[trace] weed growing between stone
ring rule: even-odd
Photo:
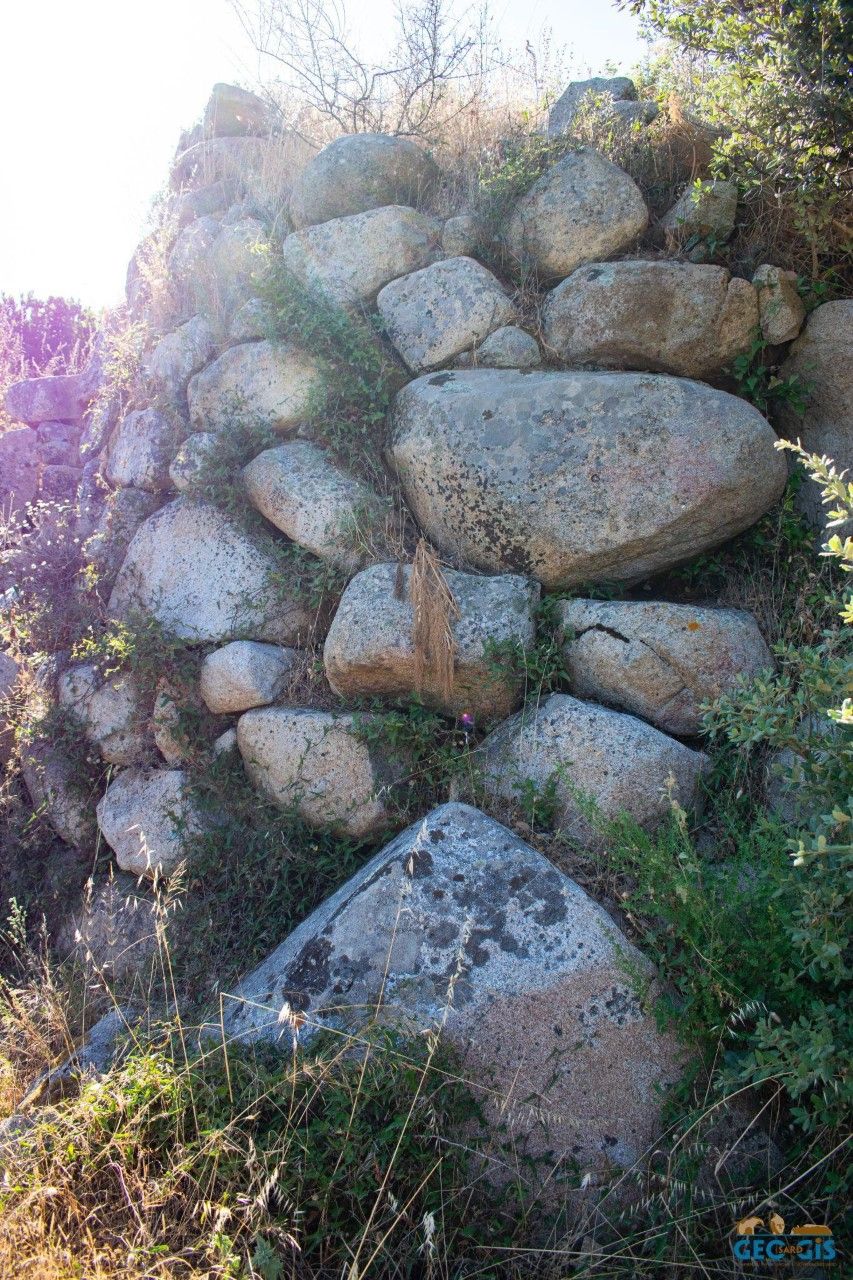
[[[93,1082],[24,1137],[14,1163],[14,1185],[0,1191],[5,1223],[2,1266],[25,1278],[56,1274],[73,1253],[92,1277],[118,1267],[127,1275],[167,1276],[179,1270],[196,1277],[246,1276],[425,1275],[437,1273],[448,1253],[465,1255],[469,1238],[509,1245],[512,1234],[499,1210],[487,1216],[478,1201],[468,1148],[459,1136],[476,1122],[476,1107],[435,1037],[409,1043],[380,1030],[355,1044],[332,1036],[297,1058],[261,1048],[190,1051],[175,1029],[134,1045],[127,1059],[101,1082]],[[478,1274],[498,1275],[489,1265]],[[41,1207],[22,1214],[25,1203]]]
[[[328,444],[343,462],[373,482],[382,493],[388,491],[390,479],[382,463],[385,419],[394,393],[407,379],[383,346],[377,320],[343,310],[319,290],[308,288],[277,261],[268,261],[259,283],[259,292],[268,312],[271,338],[294,342],[320,362],[323,369],[322,389],[315,395],[306,418],[317,435]]]

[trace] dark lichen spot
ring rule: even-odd
[[[332,950],[332,945],[328,938],[321,937],[310,940],[303,948],[295,962],[288,969],[286,975],[287,982],[282,992],[283,999],[287,1000],[293,1007],[302,1010],[310,1008],[309,993],[325,990],[329,982],[329,960]]]
[[[414,879],[420,879],[425,878],[431,874],[433,870],[433,860],[428,851],[421,849],[415,849],[412,853],[409,865],[411,869],[411,874]]]
[[[487,409],[482,412],[482,419],[488,421],[494,417],[494,411]]]
[[[445,831],[441,828],[432,829],[429,834],[431,842],[437,843],[445,839]]]

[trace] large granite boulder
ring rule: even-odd
[[[389,283],[378,294],[377,305],[389,337],[411,370],[417,372],[441,366],[463,351],[481,341],[494,331],[516,319],[515,308],[497,279],[487,268],[470,257],[462,256],[446,259]]]
[[[563,636],[562,648],[573,692],[580,697],[605,703],[640,716],[670,734],[697,735],[702,729],[702,705],[731,690],[740,676],[749,679],[772,665],[772,657],[752,615],[742,610],[708,608],[654,601],[602,601],[575,599],[557,605]]]
[[[184,858],[186,842],[201,831],[202,823],[199,811],[191,796],[186,775],[180,770],[163,770],[125,769],[115,777],[97,806],[97,822],[104,839],[113,850],[119,867],[123,870],[151,877],[168,876]]]
[[[274,191],[284,203],[289,199],[295,177],[314,153],[314,146],[293,130],[277,133],[274,137],[244,136],[220,136],[196,141],[182,150],[173,163],[170,178],[172,188],[179,191],[186,186],[198,188],[221,182],[233,185],[242,190]],[[276,190],[275,179],[285,179],[283,186]]]
[[[439,169],[425,150],[411,139],[380,134],[354,134],[335,139],[308,163],[294,186],[291,202],[291,215],[294,226],[300,228],[390,205],[417,205],[431,193],[440,178]]]
[[[110,493],[105,504],[95,513],[86,514],[85,523],[93,526],[93,531],[83,544],[83,552],[87,562],[94,569],[101,588],[111,587],[126,555],[133,537],[144,521],[154,513],[162,500],[162,495],[126,486]]]
[[[722,267],[658,260],[633,260],[585,265],[574,272],[547,296],[543,312],[545,342],[561,359],[573,365],[588,364],[617,369],[644,369],[704,379],[718,372],[750,347],[759,319],[756,288],[745,280],[734,278]]]
[[[806,450],[830,457],[838,470],[853,471],[853,364],[849,355],[853,349],[853,298],[823,303],[814,310],[780,370],[780,378],[798,377],[808,389],[808,402],[805,415],[801,418],[792,406],[781,403],[776,414],[781,434],[792,440],[800,438]],[[797,503],[815,524],[824,524],[826,508],[822,506],[819,486],[808,481],[797,493]]]
[[[607,95],[615,102],[637,102],[637,91],[634,82],[628,77],[618,76],[616,77],[594,77],[584,80],[571,82],[550,109],[548,120],[548,136],[555,137],[571,132],[575,120],[585,101]]]
[[[206,135],[214,137],[235,137],[255,135],[265,136],[269,133],[274,122],[274,115],[267,103],[254,93],[234,85],[219,82],[214,87],[204,112],[203,125]]]
[[[128,673],[102,678],[93,663],[81,663],[67,669],[57,680],[58,703],[80,723],[87,738],[97,749],[102,758],[109,763],[121,766],[133,764],[144,756],[149,747],[149,711],[136,680]]]
[[[322,290],[334,301],[345,306],[356,306],[373,301],[381,288],[396,278],[421,269],[440,256],[441,224],[431,217],[404,206],[387,206],[327,222],[292,234],[284,240],[283,255],[285,267],[306,286]]]
[[[543,174],[517,203],[508,222],[505,235],[508,249],[521,264],[533,267],[544,279],[562,279],[582,264],[610,257],[624,250],[642,235],[648,222],[648,211],[638,187],[623,170],[593,150],[584,149],[567,156]]]
[[[208,709],[215,714],[235,713],[274,702],[281,694],[299,657],[297,650],[251,641],[234,641],[229,644],[208,654],[202,663],[200,675],[200,693]]]
[[[355,717],[307,709],[272,707],[247,711],[237,723],[237,743],[250,779],[278,806],[295,811],[306,824],[357,839],[373,837],[387,829],[393,818],[392,788],[400,775],[400,768],[361,738]]]
[[[103,459],[102,472],[106,480],[113,485],[157,492],[170,488],[169,467],[187,429],[178,416],[164,414],[153,408],[131,412],[118,424],[109,441]]]
[[[244,486],[250,501],[261,513],[294,542],[345,571],[353,572],[363,565],[373,546],[381,545],[387,512],[375,492],[360,479],[338,466],[322,448],[310,441],[296,440],[258,454],[243,470]]]
[[[394,406],[389,456],[416,517],[437,547],[486,571],[527,573],[552,590],[591,580],[636,580],[682,561],[726,540],[756,521],[781,494],[787,473],[771,428],[758,411],[743,400],[693,381],[649,374],[516,372],[505,369],[432,374],[413,381],[399,393]]]
[[[213,432],[227,429],[237,416],[284,432],[294,430],[309,412],[313,395],[319,393],[322,383],[321,371],[316,361],[291,343],[266,341],[234,345],[190,381],[188,391],[189,412],[192,425],[198,431]]]
[[[600,819],[607,823],[626,813],[642,827],[653,831],[669,811],[668,778],[674,778],[672,797],[688,810],[695,805],[699,780],[710,764],[704,753],[694,751],[633,716],[555,693],[538,705],[524,709],[495,729],[482,743],[477,755],[484,789],[492,797],[533,808],[538,822],[555,828],[568,838],[593,847],[600,845],[601,834],[584,805],[593,801]]]
[[[5,408],[11,418],[25,423],[34,424],[46,421],[79,420],[93,395],[93,389],[84,373],[25,379],[11,384],[5,392]]]
[[[145,362],[145,372],[157,390],[162,393],[170,405],[186,410],[186,389],[190,378],[204,367],[215,355],[216,345],[212,327],[205,317],[196,315],[175,331],[164,336],[157,344]]]
[[[0,435],[0,522],[4,523],[17,513],[23,513],[28,505],[35,499],[38,489],[38,442],[36,432],[26,425],[11,427]]]
[[[535,638],[534,612],[539,598],[538,585],[523,577],[509,575],[482,577],[446,569],[443,576],[456,604],[459,616],[448,619],[455,647],[453,681],[449,694],[443,687],[433,664],[418,657],[413,638],[414,612],[411,596],[411,567],[380,563],[366,569],[351,580],[341,599],[324,646],[324,663],[329,685],[345,699],[379,696],[395,700],[418,693],[426,704],[453,716],[468,712],[481,722],[506,717],[518,704],[523,693],[522,659]]]
[[[288,644],[308,635],[314,618],[306,603],[282,593],[280,566],[255,544],[241,528],[216,508],[177,498],[145,521],[133,537],[112,591],[108,607],[113,616],[125,617],[138,610],[152,615],[169,633],[198,643],[226,641],[249,634],[260,639]]]
[[[243,217],[232,223],[221,223],[212,218],[199,219],[181,232],[169,256],[169,269],[178,304],[184,315],[202,314],[220,328],[253,293],[263,263],[259,254],[266,243],[266,233],[263,224],[255,218]]]
[[[224,1030],[230,1038],[271,1040],[289,1054],[293,1043],[284,1026],[295,1012],[306,1016],[298,1040],[308,1043],[323,1028],[357,1032],[375,1018],[399,1025],[410,1034],[436,1029],[460,1052],[462,1077],[471,1081],[498,1144],[509,1140],[523,1158],[513,1165],[533,1190],[557,1172],[580,1168],[596,1178],[616,1168],[634,1169],[659,1136],[662,1092],[681,1075],[682,1053],[640,1002],[628,970],[646,974],[651,967],[606,914],[579,886],[513,833],[470,806],[453,803],[437,808],[398,836],[307,919],[240,986],[235,999],[225,1001]]]

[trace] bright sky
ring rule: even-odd
[[[96,308],[121,301],[127,262],[144,231],[152,196],[163,185],[180,130],[199,116],[213,83],[224,80],[251,85],[257,80],[258,59],[227,0],[3,0],[0,27],[0,118],[3,122],[2,171],[6,177],[0,193],[0,294],[68,295]],[[645,46],[638,40],[636,20],[606,0],[493,0],[493,11],[506,44],[520,46],[550,25],[557,45],[568,45],[572,60],[565,79],[600,71],[608,63],[627,71],[641,59]],[[382,47],[391,25],[392,0],[345,0],[348,13],[368,51]]]

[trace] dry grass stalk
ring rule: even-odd
[[[409,585],[409,595],[414,617],[412,636],[415,654],[415,681],[418,692],[422,692],[426,681],[444,698],[449,698],[453,686],[456,646],[450,623],[460,617],[459,608],[443,574],[437,554],[422,537],[418,544],[413,561]]]

